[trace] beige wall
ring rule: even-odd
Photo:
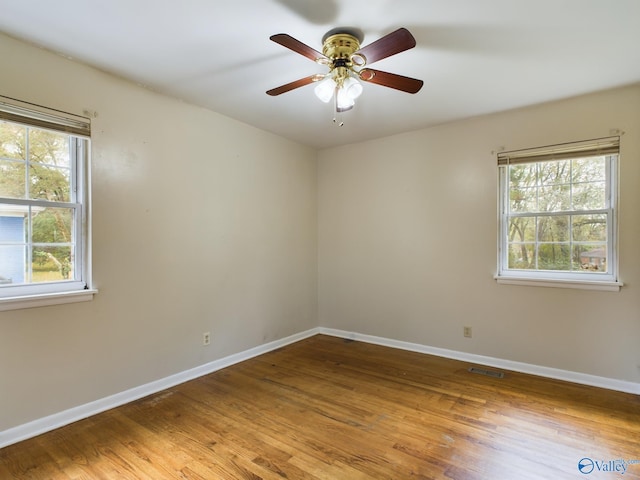
[[[178,102],[0,35],[0,94],[80,114],[86,109],[98,112],[93,122],[93,228],[94,276],[99,295],[87,303],[0,312],[0,431],[164,377],[317,326],[316,172],[315,151],[208,111]],[[212,346],[202,347],[202,333],[212,332]]]
[[[93,121],[93,239],[95,283],[100,292],[91,302],[0,313],[0,431],[63,411],[319,325],[328,327],[640,383],[640,247],[640,87],[622,89],[318,152],[216,114],[159,95],[58,56],[0,35],[0,94],[76,113],[88,109],[99,114]],[[512,149],[606,136],[612,128],[623,128],[620,237],[622,291],[618,293],[497,285],[493,279],[496,260],[496,148]],[[204,331],[214,334],[211,347],[200,346]],[[472,325],[474,338],[462,338],[462,325]]]
[[[320,152],[318,161],[319,197],[319,322],[323,326],[509,360],[640,383],[640,87],[636,86],[469,120]],[[613,128],[627,131],[622,140],[620,230],[620,276],[626,286],[618,293],[536,287],[497,285],[493,278],[496,268],[497,219],[497,173],[495,151],[501,147],[510,150],[608,136]],[[473,339],[463,338],[463,325],[473,326]]]

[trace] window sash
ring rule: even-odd
[[[503,235],[508,238],[504,239],[504,257],[502,258],[501,273],[508,272],[514,272],[532,274],[536,272],[543,272],[546,274],[569,275],[573,274],[578,275],[582,278],[588,275],[596,278],[612,276],[614,265],[610,260],[614,254],[613,246],[610,240],[613,227],[613,212],[610,208],[605,210],[584,211],[556,212],[547,214],[543,213],[518,214],[514,215],[505,215],[504,220]],[[606,247],[607,270],[595,272],[572,269],[567,270],[551,269],[543,269],[538,267],[539,260],[538,249],[541,245],[565,245],[568,247],[573,247],[577,245],[584,245],[589,243],[598,244],[602,242],[591,242],[577,241],[573,239],[572,227],[569,223],[569,232],[567,240],[552,242],[540,240],[537,229],[540,219],[561,216],[571,217],[576,216],[591,215],[593,214],[604,215],[606,218],[607,232]],[[534,217],[536,222],[536,232],[535,239],[528,241],[511,241],[508,239],[509,226],[512,218],[521,218],[524,217]],[[509,267],[509,248],[514,245],[533,245],[536,252],[536,267],[531,269]]]
[[[35,246],[61,246],[66,245],[71,247],[74,255],[73,268],[73,274],[71,279],[57,282],[39,282],[25,281],[25,283],[13,285],[9,284],[0,288],[0,298],[9,294],[3,291],[18,287],[25,287],[30,288],[43,285],[47,283],[53,283],[70,284],[74,282],[79,282],[83,288],[86,286],[85,275],[83,275],[83,268],[84,260],[83,253],[82,228],[84,215],[83,214],[83,205],[80,203],[53,202],[34,200],[26,200],[22,201],[13,199],[0,199],[0,203],[17,205],[27,207],[29,214],[29,225],[28,230],[30,233],[29,239],[25,239],[21,242],[7,242],[3,245],[8,245],[21,246],[27,249],[26,262],[29,266],[29,274],[25,280],[28,280],[33,274],[32,268],[33,260],[31,252]],[[61,208],[70,209],[73,213],[73,221],[72,240],[68,242],[52,243],[48,244],[40,242],[34,242],[32,237],[33,229],[31,223],[33,219],[31,213],[33,207],[56,208]]]
[[[33,260],[31,256],[31,252],[34,246],[45,245],[40,242],[34,242],[32,236],[32,227],[28,226],[29,238],[21,242],[8,242],[4,245],[14,245],[26,248],[26,254],[25,261],[27,265],[29,275],[25,278],[25,283],[0,285],[0,298],[12,297],[36,293],[52,293],[73,290],[79,290],[87,288],[87,270],[84,247],[86,242],[83,236],[83,218],[85,218],[84,209],[81,203],[52,202],[32,200],[0,199],[0,203],[18,205],[27,207],[30,213],[32,207],[64,208],[72,210],[73,220],[72,238],[70,242],[51,244],[58,246],[66,245],[72,248],[73,254],[73,269],[71,279],[46,282],[34,282],[30,281]],[[32,219],[29,212],[29,225]]]

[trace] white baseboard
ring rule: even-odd
[[[321,327],[317,327],[288,337],[255,347],[191,369],[82,405],[5,430],[0,432],[0,448],[13,444],[136,400],[219,370],[318,334],[322,334],[421,353],[459,360],[471,363],[536,375],[565,381],[635,394],[640,394],[640,384],[614,379],[495,358],[450,350],[380,337]]]
[[[319,333],[358,341],[427,354],[463,361],[471,363],[524,373],[580,384],[640,395],[640,383],[631,382],[547,367],[462,352],[423,345],[380,337],[321,327]]]
[[[0,448],[25,440],[119,406],[175,386],[249,359],[310,337],[319,333],[319,328],[309,330],[244,351],[140,386],[82,405],[5,430],[0,432]]]

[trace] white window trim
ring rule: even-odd
[[[14,286],[4,296],[0,296],[0,311],[4,311],[63,304],[90,301],[98,291],[92,285],[91,218],[90,211],[91,205],[90,132],[90,120],[76,115],[24,102],[8,97],[0,96],[0,118],[29,126],[60,131],[87,140],[77,146],[83,149],[76,156],[83,158],[76,167],[83,181],[82,185],[74,185],[83,201],[79,211],[82,218],[77,224],[77,229],[82,229],[78,245],[83,259],[82,264],[81,280],[65,282],[55,282]]]
[[[619,167],[620,155],[619,150],[615,159],[609,162],[609,174],[614,181],[608,183],[607,188],[612,184],[616,190],[609,192],[610,203],[607,210],[611,210],[608,237],[610,241],[608,247],[608,256],[611,260],[612,270],[610,274],[597,274],[562,272],[529,271],[501,269],[505,262],[504,243],[502,237],[506,231],[504,210],[507,200],[505,196],[509,194],[503,187],[504,182],[505,168],[499,165],[498,174],[499,197],[498,202],[498,272],[494,276],[497,284],[592,290],[619,292],[623,285],[618,276],[618,247],[617,216],[619,201]],[[541,152],[551,156],[555,150],[564,151],[568,145],[588,148],[595,142],[601,142],[608,146],[611,142],[620,144],[621,137],[611,137],[592,141],[573,143],[522,151],[527,152]],[[498,157],[504,156],[508,158],[509,153],[500,153]],[[580,155],[576,151],[575,158]]]
[[[579,289],[618,292],[624,284],[616,281],[612,282],[606,281],[585,281],[557,279],[530,278],[519,276],[505,276],[496,275],[494,278],[498,284],[529,286]]]
[[[37,294],[33,295],[25,295],[21,296],[0,298],[0,311],[5,311],[30,308],[64,304],[90,301],[98,291],[97,289],[70,290],[62,292]]]

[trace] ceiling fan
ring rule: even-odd
[[[315,93],[325,104],[334,99],[336,115],[351,109],[355,104],[355,100],[362,92],[362,86],[358,80],[388,87],[413,94],[418,92],[423,85],[423,81],[416,79],[369,68],[368,65],[380,60],[412,48],[416,45],[415,39],[407,29],[401,28],[385,36],[362,48],[359,47],[364,35],[356,28],[340,27],[331,30],[324,35],[322,53],[308,46],[287,34],[282,33],[271,36],[271,40],[329,68],[329,73],[311,75],[267,91],[267,95],[276,96],[316,82]],[[342,121],[334,117],[336,123],[342,126]]]

